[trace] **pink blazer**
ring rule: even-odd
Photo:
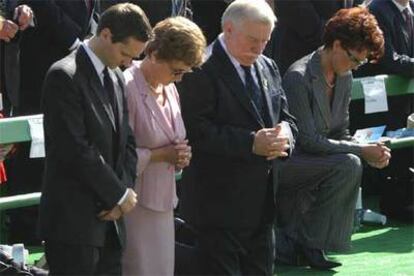
[[[177,202],[175,179],[175,166],[166,162],[150,162],[151,150],[174,143],[176,141],[181,141],[185,139],[186,133],[180,110],[178,93],[174,84],[171,84],[165,87],[166,97],[169,102],[172,113],[172,120],[165,117],[156,101],[154,97],[150,95],[150,91],[140,69],[140,62],[134,62],[132,66],[124,72],[127,88],[127,100],[129,111],[130,124],[135,136],[137,147],[138,160],[137,169],[137,180],[135,189],[138,196],[138,203],[142,206],[157,211],[167,211],[171,210],[176,206]]]

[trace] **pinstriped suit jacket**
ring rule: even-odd
[[[360,156],[361,148],[360,146],[350,141],[348,126],[349,126],[349,112],[348,110],[351,97],[352,75],[350,72],[342,76],[337,76],[334,91],[334,97],[331,108],[327,94],[325,92],[327,88],[321,68],[320,57],[320,48],[318,50],[304,57],[293,64],[288,70],[283,79],[283,85],[288,100],[290,112],[297,118],[297,124],[299,131],[298,140],[298,148],[309,153],[321,154],[352,153]]]

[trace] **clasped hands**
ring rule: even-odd
[[[98,218],[105,221],[113,221],[118,219],[123,215],[129,212],[134,208],[137,203],[137,194],[130,188],[128,188],[126,197],[123,202],[119,205],[116,205],[113,209],[109,210],[105,210],[101,211],[98,215]]]
[[[26,5],[20,5],[15,9],[14,14],[14,18],[16,19],[16,23],[11,20],[3,19],[0,23],[0,39],[5,41],[8,42],[12,39],[13,39],[17,32],[19,30],[23,31],[24,30],[29,26],[32,21],[33,17],[33,13],[30,7]]]
[[[284,126],[280,123],[273,128],[265,128],[261,129],[255,133],[254,141],[252,150],[254,154],[266,157],[267,160],[272,160],[281,157],[288,157],[288,151],[290,147],[289,142],[289,138],[285,131],[282,131]]]
[[[388,166],[390,158],[391,158],[391,150],[382,143],[378,143],[376,144],[368,144],[363,146],[362,151],[362,157],[366,160],[369,165],[375,168],[381,169],[387,166]]]
[[[167,162],[175,166],[179,170],[184,168],[188,166],[192,157],[191,148],[188,144],[188,140],[181,141],[175,141],[175,143],[156,149],[152,150],[152,161],[159,162]]]

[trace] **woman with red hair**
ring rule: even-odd
[[[362,159],[375,168],[382,168],[388,165],[390,150],[382,144],[359,144],[351,139],[348,128],[349,122],[349,107],[352,85],[352,70],[369,61],[376,61],[384,52],[384,41],[382,33],[374,16],[364,7],[339,10],[326,24],[323,37],[324,45],[312,53],[295,62],[288,70],[284,77],[283,82],[291,113],[296,117],[299,131],[295,153],[285,163],[281,170],[277,202],[279,237],[277,244],[277,258],[283,262],[297,264],[298,256],[304,257],[306,264],[319,269],[331,269],[342,264],[326,259],[325,251],[343,251],[349,249],[353,223],[355,205],[362,174]]]

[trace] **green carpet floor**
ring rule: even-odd
[[[300,267],[284,266],[280,265],[276,267],[276,272],[278,276],[282,276],[287,275],[291,276],[314,275],[334,275],[367,276],[414,276],[414,226],[394,223],[391,223],[385,227],[383,226],[363,226],[352,238],[352,249],[348,254],[336,255],[331,254],[330,257],[342,263],[344,265],[331,271],[319,271],[304,267]],[[40,248],[30,248],[31,256],[30,263],[34,263],[43,255]]]
[[[340,275],[363,276],[414,276],[414,226],[395,223],[391,223],[385,226],[364,226],[356,233],[352,237],[352,249],[348,254],[336,255],[332,254],[329,256],[343,264],[343,265],[331,271],[319,271],[304,267],[280,266],[276,267],[276,272],[278,276],[290,275]]]

